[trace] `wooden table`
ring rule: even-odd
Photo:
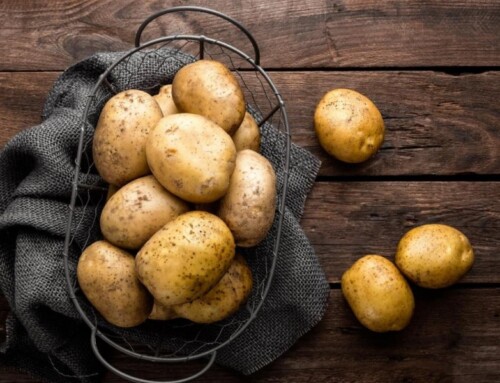
[[[500,26],[500,3],[496,0],[446,1],[424,0],[246,1],[217,0],[195,2],[225,12],[247,26],[261,45],[263,67],[268,71],[287,103],[294,143],[309,149],[323,161],[319,177],[307,202],[302,224],[328,276],[331,288],[329,309],[322,322],[279,359],[251,377],[244,377],[220,367],[213,367],[199,382],[500,382]],[[117,51],[132,48],[135,30],[143,19],[154,11],[174,5],[185,5],[185,1],[29,1],[1,0],[0,11],[0,146],[19,131],[38,123],[45,97],[55,79],[71,64],[100,50]],[[380,253],[392,259],[398,239],[413,226],[439,221],[457,227],[468,236],[476,252],[475,266],[459,284],[445,290],[431,291],[415,288],[416,310],[410,326],[400,333],[374,334],[361,327],[342,298],[339,286],[340,275],[357,259],[367,253]],[[313,108],[326,90],[339,87],[353,88],[370,97],[381,110],[386,124],[386,138],[382,148],[373,160],[356,166],[342,164],[328,157],[319,146],[312,127]],[[181,376],[184,370],[171,373],[166,367],[154,367],[115,355],[112,361],[129,372],[148,378]],[[177,17],[173,22],[154,22],[144,38],[174,33],[176,28],[191,28],[196,34],[202,28]],[[202,25],[203,33],[236,43],[233,32],[215,20]],[[38,382],[35,378],[4,367],[0,371],[0,382]],[[10,310],[4,300],[0,300],[0,319]],[[122,381],[108,372],[104,382]],[[3,319],[0,323],[0,338],[3,330]]]

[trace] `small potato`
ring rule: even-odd
[[[384,123],[381,114],[372,101],[365,96],[353,90],[347,89],[334,89],[324,95],[316,107],[314,118],[315,130],[321,146],[331,155],[342,161],[349,163],[359,163],[367,160],[377,152],[384,140]]]
[[[413,294],[407,282],[393,263],[380,255],[366,255],[354,263],[343,275],[341,279],[341,286],[342,292],[357,319],[366,327],[375,332],[399,331],[406,327],[410,322],[414,309],[414,299]]]
[[[188,204],[163,188],[153,176],[149,175],[132,181],[121,188],[114,194],[104,206],[100,219],[100,226],[103,236],[111,243],[119,247],[129,249],[138,249],[156,232],[163,227],[166,223],[189,210]]]
[[[167,190],[185,200],[196,203],[207,203],[215,201],[225,194],[229,186],[229,180],[235,165],[236,150],[231,138],[224,130],[203,116],[185,113],[167,116],[161,119],[148,139],[146,150],[147,159],[152,172],[156,178]]]
[[[151,95],[139,90],[128,90],[117,94],[108,101],[101,112],[93,138],[93,157],[96,168],[103,179],[110,184],[121,186],[134,179],[149,173],[145,150],[146,141],[149,133],[163,116],[160,108]]]
[[[171,84],[161,87],[159,93],[153,96],[155,100],[158,104],[162,111],[164,117],[169,115],[178,113],[178,110],[173,100],[172,95],[172,85]]]
[[[172,86],[172,93],[175,104],[180,111],[202,115],[211,120],[224,129],[228,134],[232,135],[240,125],[243,120],[246,110],[245,98],[236,78],[226,66],[219,62],[210,60],[200,60],[185,66],[178,71],[174,78]]]
[[[210,290],[206,294],[191,302],[180,305],[172,306],[172,310],[180,317],[190,320],[197,323],[213,323],[224,319],[235,313],[246,300],[251,292],[252,286],[252,275],[250,269],[241,255],[236,255],[229,269],[219,282]]]
[[[150,238],[136,256],[136,268],[139,278],[161,305],[170,306],[193,301],[209,291],[222,277],[228,269],[234,257],[235,251],[234,240],[230,231],[221,219],[210,213],[198,211],[193,211],[181,215],[169,222]]]
[[[245,149],[250,149],[259,152],[260,150],[260,129],[252,116],[246,111],[244,119],[240,126],[233,135],[232,138],[235,145],[237,152]]]
[[[276,176],[272,165],[266,158],[252,150],[247,149],[238,152],[235,169],[231,177],[229,189],[225,196],[221,199],[218,215],[224,220],[233,233],[237,246],[244,247],[251,247],[256,245],[264,239],[271,227],[275,216],[276,198]]]
[[[153,299],[146,289],[139,281],[136,274],[134,256],[104,241],[98,241],[86,248],[80,257],[77,268],[77,278],[81,289],[90,302],[109,323],[121,327],[131,327],[136,326],[144,322],[150,313],[153,305]]]
[[[159,302],[155,301],[151,312],[148,318],[148,319],[155,320],[169,320],[178,318],[178,316],[170,306],[165,306],[160,304]]]
[[[447,225],[439,224],[428,224],[413,228],[402,237],[398,245],[395,261],[400,270],[411,280],[421,287],[430,288],[443,288],[454,284],[464,276],[472,267],[474,260],[474,254],[471,244],[465,235],[456,229]]]

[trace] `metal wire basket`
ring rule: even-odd
[[[264,302],[271,284],[280,244],[281,230],[287,192],[291,140],[284,101],[268,75],[260,66],[260,54],[258,45],[248,30],[234,19],[211,9],[196,7],[174,7],[155,13],[144,21],[136,33],[135,48],[127,52],[104,71],[93,88],[82,117],[80,134],[64,250],[64,261],[67,284],[70,296],[78,312],[91,330],[91,346],[96,356],[104,366],[119,376],[129,381],[143,383],[152,381],[130,375],[111,365],[102,355],[98,347],[97,338],[130,357],[152,362],[184,362],[202,358],[208,360],[201,370],[186,378],[168,381],[178,383],[193,380],[207,371],[214,362],[219,349],[226,346],[244,331],[257,316]],[[230,318],[214,324],[202,325],[179,319],[164,322],[150,321],[131,329],[121,329],[108,324],[85,298],[76,281],[76,260],[72,258],[75,245],[80,253],[97,238],[92,233],[98,232],[100,210],[104,203],[107,189],[105,184],[89,185],[82,181],[86,175],[96,172],[91,155],[92,133],[104,103],[114,94],[125,89],[141,89],[154,94],[162,85],[171,82],[175,70],[188,63],[203,58],[209,58],[223,62],[236,76],[244,92],[247,103],[247,109],[255,118],[262,132],[262,154],[271,160],[278,176],[277,207],[273,228],[261,246],[249,249],[240,249],[252,270],[254,286],[246,305]],[[202,35],[174,35],[158,38],[141,44],[141,35],[147,25],[160,16],[175,12],[188,12],[203,13],[226,21],[236,27],[249,39],[254,51],[253,58],[230,44]],[[76,208],[86,210],[91,216],[90,221],[79,220],[74,212]],[[82,244],[76,240],[75,234],[82,231],[88,233]]]

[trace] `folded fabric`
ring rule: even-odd
[[[78,142],[86,103],[99,77],[108,67],[122,56],[124,52],[97,54],[71,67],[61,75],[48,96],[41,124],[20,132],[0,151],[0,288],[11,309],[6,325],[6,340],[0,347],[0,362],[53,382],[67,382],[69,378],[82,382],[98,382],[102,369],[90,347],[90,331],[77,312],[69,296],[64,272],[63,251]],[[246,374],[256,371],[282,355],[294,342],[320,320],[326,310],[329,286],[312,248],[299,223],[306,197],[312,186],[319,168],[319,161],[306,150],[291,145],[288,190],[281,232],[281,242],[273,282],[261,310],[245,331],[218,352],[216,362]],[[157,83],[169,83],[179,68],[195,59],[181,52],[163,49],[153,52],[136,54],[110,75],[109,88],[103,87],[99,94],[103,102],[112,95],[110,88],[121,90],[129,88],[146,89]],[[99,200],[82,195],[74,210],[73,240],[69,250],[70,269],[74,272],[79,255],[85,246],[100,238],[97,218]],[[268,123],[262,127],[262,152],[273,164],[277,173],[279,188],[283,188],[284,165],[283,156],[276,148],[284,144],[285,136]],[[91,185],[103,183],[89,161],[83,161],[80,182]],[[268,238],[254,250],[255,254],[271,254],[278,228],[276,221]],[[89,115],[85,139],[90,143],[97,115]],[[133,329],[134,336],[150,337],[151,327]],[[91,153],[83,153],[88,160]]]

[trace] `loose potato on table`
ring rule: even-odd
[[[162,110],[163,116],[167,116],[173,114],[175,114],[179,112],[173,100],[172,93],[172,85],[168,84],[161,87],[158,94],[153,96],[155,100],[158,104]]]
[[[243,120],[246,110],[245,98],[236,78],[226,66],[219,62],[211,60],[199,60],[180,69],[175,76],[172,85],[172,93],[174,101],[179,111],[203,115],[220,126],[228,133],[232,135],[240,125]]]
[[[342,292],[357,319],[367,328],[376,332],[399,331],[406,327],[410,322],[414,309],[414,299],[413,294],[407,282],[394,264],[384,257],[377,255],[366,255],[357,261],[342,275],[341,282]]]
[[[151,95],[139,90],[128,90],[115,95],[107,102],[102,110],[94,133],[93,144],[93,157],[96,168],[103,179],[110,184],[121,186],[129,181],[149,173],[146,157],[145,146],[149,133],[163,116],[160,108]]]
[[[146,147],[147,160],[153,174],[167,190],[185,200],[196,203],[207,203],[215,201],[225,194],[229,186],[229,180],[235,165],[236,149],[230,136],[220,127],[205,117],[188,113],[181,113],[168,116],[161,119],[149,137]]]
[[[234,236],[237,245],[243,247],[251,247],[256,245],[264,239],[272,225],[275,216],[276,198],[276,176],[272,165],[266,158],[252,150],[247,149],[237,153],[235,169],[231,177],[229,188],[225,196],[221,199],[218,214],[227,224]]]
[[[347,89],[334,89],[324,95],[317,106],[314,115],[314,126],[320,144],[326,152],[340,160],[349,163],[359,163],[367,160],[377,152],[384,140],[384,123],[381,114],[372,101],[365,96],[353,90]]]
[[[428,224],[413,228],[402,237],[398,245],[395,261],[400,270],[411,280],[421,287],[430,288],[442,288],[454,284],[468,272],[474,263],[474,253],[470,243],[466,236],[455,228],[441,224]]]
[[[252,115],[247,112],[246,111],[245,116],[243,121],[232,137],[234,143],[237,151],[240,151],[246,149],[250,149],[259,152],[260,150],[260,140],[261,140],[259,127],[252,116]]]
[[[210,290],[206,294],[191,302],[179,305],[172,306],[171,308],[178,316],[192,321],[198,323],[213,323],[224,319],[235,313],[246,300],[251,292],[252,286],[252,275],[250,269],[241,255],[236,255],[229,269],[219,282]]]
[[[81,289],[90,302],[108,322],[120,327],[130,327],[138,325],[145,321],[150,313],[153,305],[153,298],[146,289],[139,281],[135,269],[135,261],[132,255],[104,241],[98,241],[86,248],[80,257],[77,268],[77,278]]]
[[[160,304],[167,306],[186,303],[195,300],[210,290],[222,277],[230,266],[235,254],[235,246],[233,237],[229,229],[221,219],[214,215],[206,212],[192,211],[181,215],[168,223],[148,240],[136,256],[136,268],[139,278]]]
[[[189,207],[186,203],[166,190],[153,176],[149,175],[142,177],[130,182],[114,193],[106,203],[100,216],[100,226],[102,234],[108,241],[117,246],[129,249],[136,249],[140,247],[156,232],[168,222],[179,215],[188,211]]]

